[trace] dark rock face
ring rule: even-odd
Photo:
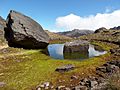
[[[6,23],[7,27],[5,29],[5,36],[8,42],[9,46],[14,47],[22,48],[33,49],[46,48],[49,43],[49,38],[48,34],[46,34],[42,27],[35,21],[33,20],[29,17],[22,14],[18,12],[14,11],[11,10],[7,18],[6,22],[7,24]]]
[[[84,53],[82,52],[87,52],[88,53],[89,46],[89,42],[88,41],[80,40],[75,40],[77,41],[69,42],[68,42],[64,44],[64,48],[63,52],[66,53],[70,53],[79,52]]]
[[[104,27],[102,27],[98,29],[93,33],[97,33],[106,32],[109,31]]]
[[[56,70],[54,71],[63,72],[69,71],[75,69],[75,66],[71,64],[70,64],[56,68]]]
[[[110,30],[120,30],[120,26],[116,27],[110,28]]]
[[[75,29],[71,31],[62,32],[58,32],[58,34],[67,36],[72,37],[78,37],[84,35],[86,35],[94,33],[94,31],[90,30],[83,30]]]

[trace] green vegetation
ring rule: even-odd
[[[113,43],[120,44],[120,30],[108,30],[110,31],[104,32],[104,31],[100,33],[96,33],[87,35],[85,35],[78,38],[86,40],[99,41],[109,42]]]
[[[108,51],[113,48],[115,48],[119,47],[119,46],[115,44],[109,43],[98,41],[95,41],[91,42],[91,44],[100,46],[101,47],[105,50]]]
[[[2,88],[0,88],[0,90],[9,90],[13,89],[18,90],[28,90],[34,88],[39,84],[46,81],[49,81],[56,85],[58,84],[58,80],[65,80],[65,82],[61,84],[66,85],[70,85],[70,83],[76,84],[74,83],[76,82],[72,82],[71,83],[70,78],[72,75],[80,76],[78,77],[81,78],[91,75],[95,75],[95,68],[101,65],[110,59],[110,53],[97,57],[96,57],[81,61],[67,60],[55,60],[48,56],[42,53],[44,51],[40,50],[29,50],[10,48],[6,48],[8,49],[2,50],[5,53],[0,53],[0,82],[4,82],[7,84],[6,87]],[[66,64],[72,64],[76,66],[77,68],[74,70],[63,74],[61,73],[55,72],[55,70],[58,66],[62,66]],[[107,50],[111,49],[112,48],[116,46],[112,45],[113,44],[108,45],[105,43],[98,42],[94,42],[94,44],[100,45]]]
[[[66,35],[60,35],[53,32],[51,32],[47,30],[44,31],[49,35],[50,39],[50,43],[52,44],[57,43],[63,43],[73,40],[73,38],[65,36]]]

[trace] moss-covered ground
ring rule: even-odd
[[[79,78],[81,78],[92,75],[96,75],[95,72],[95,68],[101,65],[107,61],[112,59],[112,58],[109,52],[110,49],[116,47],[116,45],[100,42],[92,42],[95,44],[99,45],[103,48],[108,51],[108,53],[104,55],[92,58],[85,60],[80,61],[70,60],[57,60],[53,59],[42,52],[42,50],[28,50],[12,48],[5,48],[1,50],[0,51],[0,82],[5,82],[6,84],[6,86],[2,88],[0,88],[0,90],[28,90],[35,89],[35,87],[43,82],[44,82],[48,81],[53,83],[55,85],[60,85],[64,84],[65,85],[76,84],[77,81],[74,81],[76,82],[70,80],[70,77],[73,75],[79,76]],[[77,67],[76,69],[65,73],[61,73],[55,72],[55,70],[57,67],[65,65],[66,64],[72,64],[76,66]],[[62,83],[58,82],[60,80],[64,80]]]

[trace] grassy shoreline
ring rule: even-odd
[[[97,57],[96,57],[81,61],[65,60],[55,60],[48,56],[42,53],[41,50],[32,50],[16,49],[12,48],[10,51],[12,50],[14,52],[9,52],[9,50],[8,48],[8,52],[1,54],[0,56],[4,56],[5,57],[0,57],[0,82],[4,81],[6,83],[6,87],[0,89],[7,90],[13,89],[18,90],[30,90],[30,89],[35,87],[39,84],[47,81],[51,82],[56,85],[60,84],[61,86],[62,84],[65,85],[75,84],[78,82],[72,82],[70,81],[70,77],[73,75],[79,76],[79,78],[83,78],[88,76],[91,75],[95,75],[95,68],[102,65],[104,63],[112,58],[109,52],[110,49],[116,47],[116,45],[112,44],[105,43],[101,42],[92,42],[95,44],[100,46],[104,49],[108,51],[108,53],[104,55]],[[62,66],[66,64],[72,64],[79,68],[77,68],[74,70],[63,74],[55,72],[55,70],[58,66]],[[58,81],[61,80],[66,80],[62,83],[59,83]]]

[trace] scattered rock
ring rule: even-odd
[[[97,66],[96,71],[100,71],[104,73],[106,73],[106,67],[104,66],[100,66],[102,67],[98,67]]]
[[[72,78],[71,79],[75,80],[79,78],[78,77],[74,75],[70,77]]]
[[[90,87],[93,88],[97,86],[98,84],[98,82],[96,81],[90,81]]]
[[[120,69],[119,64],[120,66],[120,61],[118,60],[112,60],[114,61],[110,61],[104,64],[100,67],[98,67],[96,68],[96,72],[97,72],[99,76],[95,77],[93,76],[89,76],[86,78],[81,79],[79,83],[76,85],[70,84],[70,87],[63,86],[61,85],[56,87],[55,90],[107,90],[105,89],[106,87],[106,86],[108,83],[106,79],[107,78],[113,74],[115,72],[119,70]],[[61,72],[63,72],[71,70],[72,67],[72,69],[76,67],[70,64],[67,65],[66,65],[62,67],[57,68],[56,71]],[[50,89],[51,90],[50,87],[51,86],[49,82],[47,82],[39,86],[39,89],[36,90],[41,90],[41,88],[44,88],[44,90],[46,89]],[[79,80],[77,79],[80,78],[74,75],[70,77],[72,78],[71,79],[75,80]],[[62,83],[62,80],[57,80],[61,83]],[[52,90],[54,89],[54,88],[52,88]],[[111,74],[109,74],[110,72]]]
[[[66,87],[65,90],[72,90],[70,88]]]
[[[107,73],[108,74],[112,74],[114,72],[118,71],[120,67],[119,68],[120,62],[120,61],[116,60],[108,62],[105,64],[102,65],[104,66],[98,67],[97,66],[96,71],[98,75],[105,76],[103,75]],[[102,72],[102,73],[101,74],[101,72]]]
[[[44,82],[44,83],[37,86],[37,90],[45,89],[46,90],[54,88],[53,87],[51,82]]]
[[[48,35],[38,23],[29,17],[22,14],[18,12],[11,10],[7,18],[6,24],[7,26],[5,29],[5,37],[8,42],[9,46],[13,47],[24,48],[31,49],[35,49],[46,48],[49,43],[49,37]]]
[[[55,89],[58,90],[65,90],[65,86],[59,86]]]
[[[0,87],[3,87],[7,84],[5,82],[0,82]]]
[[[89,89],[85,86],[77,85],[79,86],[75,86],[72,90],[87,90]]]
[[[69,71],[75,69],[75,66],[71,64],[70,64],[56,68],[56,70],[54,71],[63,72]]]

